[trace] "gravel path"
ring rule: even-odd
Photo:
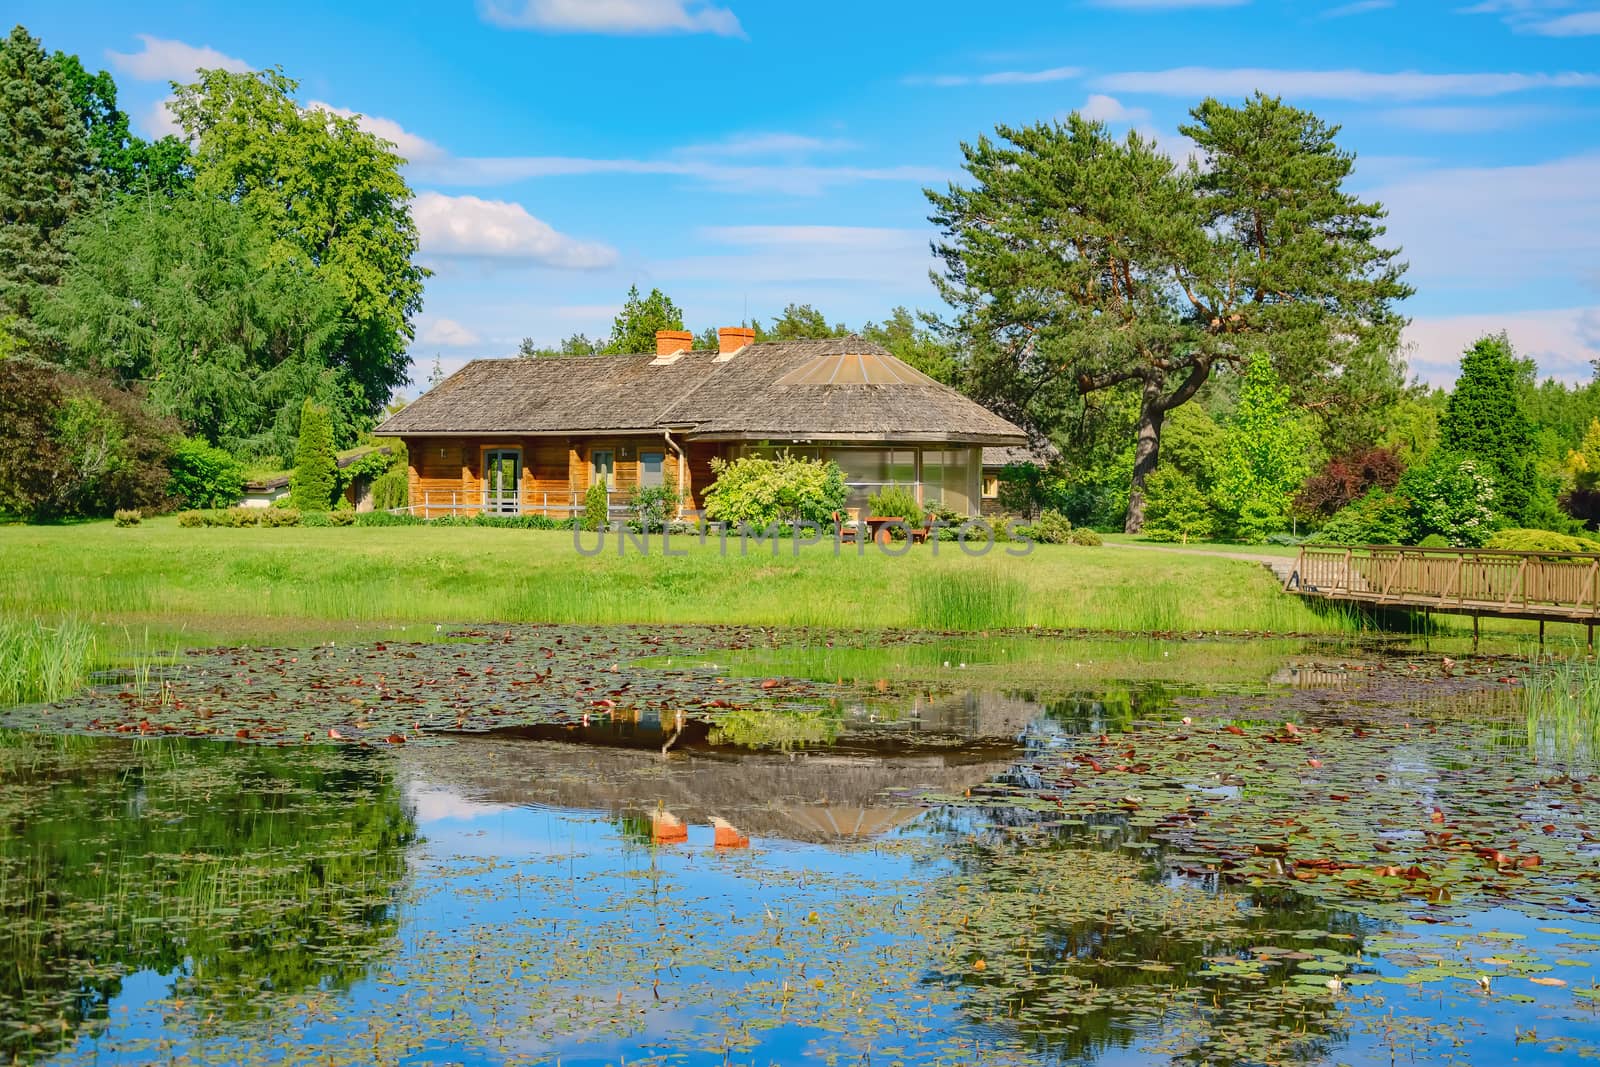
[[[1133,544],[1108,542],[1104,547],[1134,550],[1208,556],[1257,563],[1269,568],[1280,582],[1286,581],[1296,562],[1294,558],[1262,553],[1252,553],[1246,550],[1236,551],[1224,551],[1213,549],[1191,548],[1179,545]]]

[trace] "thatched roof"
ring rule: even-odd
[[[1013,464],[1030,464],[1042,468],[1048,467],[1053,460],[1059,457],[1059,450],[1049,443],[1033,446],[996,446],[984,448],[982,452],[982,466],[986,468],[998,468]]]
[[[1026,437],[1021,429],[858,337],[751,344],[729,357],[699,350],[664,359],[649,355],[482,360],[471,363],[386,421],[375,432],[386,435],[548,434],[675,430],[687,438],[764,440],[865,440],[944,441],[998,445],[1022,444]]]

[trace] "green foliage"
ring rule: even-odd
[[[70,96],[60,66],[50,59],[39,42],[18,25],[0,45],[0,319],[27,344],[38,345],[44,336],[33,320],[41,295],[57,283],[68,261],[66,246],[67,226],[91,205],[94,194],[90,174],[92,158],[84,127]]]
[[[50,57],[61,72],[64,86],[84,126],[94,179],[100,190],[112,194],[173,194],[186,188],[191,177],[188,147],[171,134],[149,143],[130,133],[128,115],[118,108],[116,83],[108,72],[89,73],[78,56],[57,51]]]
[[[290,484],[290,499],[294,508],[306,512],[321,512],[330,510],[338,485],[336,453],[327,409],[308,398],[303,403],[295,453],[295,461]]]
[[[331,369],[342,357],[346,325],[339,291],[322,273],[308,273],[291,259],[280,258],[277,241],[250,210],[222,201],[185,195],[174,198],[127,197],[114,202],[71,240],[73,262],[54,297],[39,312],[61,342],[67,363],[123,383],[148,381],[150,401],[159,412],[180,419],[190,432],[239,455],[287,454],[303,400],[314,395],[334,406],[347,436],[357,413],[341,372]]]
[[[847,336],[850,332],[844,324],[840,323],[830,326],[822,313],[810,305],[790,303],[784,309],[782,314],[774,318],[771,330],[766,333],[765,339],[779,341],[822,339]]]
[[[233,507],[224,509],[187,511],[179,514],[179,525],[186,528],[203,527],[242,528],[283,528],[301,526],[308,515],[316,515],[322,524],[331,524],[328,511],[302,513],[299,509],[274,507],[268,508]]]
[[[1164,465],[1151,474],[1146,483],[1146,505],[1144,533],[1150,540],[1171,542],[1212,541],[1219,533],[1220,521],[1212,505],[1187,474],[1175,468]]]
[[[1039,508],[1042,495],[1043,470],[1035,464],[1023,462],[1006,464],[998,473],[998,501],[1003,511],[1009,514],[1032,516]]]
[[[356,514],[353,510],[337,510],[329,512],[309,512],[299,515],[299,526],[311,528],[318,528],[341,527],[354,525]]]
[[[1406,471],[1397,487],[1396,495],[1409,502],[1410,535],[1414,539],[1437,533],[1457,547],[1481,546],[1495,530],[1497,493],[1494,479],[1479,461],[1439,451],[1425,464]]]
[[[0,449],[0,508],[37,521],[73,516],[107,516],[119,508],[161,509],[166,502],[167,462],[175,429],[169,422],[152,417],[135,397],[96,380],[18,360],[0,361],[0,426],[5,426],[5,447]]]
[[[228,452],[195,438],[184,438],[175,445],[167,464],[170,473],[169,492],[185,506],[191,508],[213,508],[231,506],[242,497],[245,479],[243,466]]]
[[[841,469],[834,462],[801,458],[785,453],[777,457],[745,456],[730,462],[714,458],[711,465],[717,480],[705,491],[706,518],[734,525],[745,523],[763,529],[776,522],[808,521],[819,524],[830,522],[832,514],[842,510],[849,495]]]
[[[1449,541],[1443,536],[1436,533],[1432,533],[1423,538],[1417,543],[1417,547],[1428,548],[1446,548],[1450,547]]]
[[[594,340],[581,333],[577,333],[565,338],[557,348],[540,347],[531,337],[525,337],[520,341],[517,353],[518,358],[545,358],[561,356],[590,356],[600,354],[604,349],[605,344],[603,340]]]
[[[1035,542],[1047,544],[1069,544],[1075,531],[1071,521],[1059,511],[1045,509],[1029,527],[1028,536]]]
[[[1392,491],[1373,489],[1335,514],[1319,531],[1316,540],[1325,543],[1347,545],[1404,545],[1412,542],[1412,522],[1409,500]]]
[[[1564,464],[1567,476],[1574,488],[1587,491],[1600,487],[1600,418],[1592,419],[1578,448],[1568,452]]]
[[[426,270],[413,261],[419,241],[410,206],[413,195],[400,172],[403,162],[390,142],[363,130],[357,117],[337,115],[319,108],[304,108],[293,98],[298,84],[277,70],[251,73],[204,70],[194,84],[177,87],[171,110],[194,144],[194,188],[197,195],[238,205],[258,219],[272,239],[270,262],[295,265],[338,292],[340,316],[349,326],[338,340],[337,355],[326,362],[339,381],[323,397],[340,410],[340,422],[361,430],[382,411],[392,392],[408,379],[414,316],[420,308]]]
[[[1273,98],[1256,95],[1237,108],[1205,100],[1184,129],[1203,157],[1199,166],[1182,170],[1137,132],[1119,141],[1101,124],[1074,113],[1064,122],[998,128],[998,142],[985,137],[962,147],[971,184],[927,193],[944,240],[935,247],[946,268],[939,285],[971,341],[978,394],[1007,398],[1000,411],[1059,417],[1072,411],[1065,391],[1132,393],[1137,406],[1133,484],[1139,487],[1156,467],[1164,414],[1191,400],[1219,363],[1242,364],[1245,352],[1264,351],[1299,401],[1324,407],[1331,424],[1398,386],[1396,301],[1409,294],[1395,251],[1380,247],[1383,210],[1344,191],[1354,158],[1335,144],[1336,129]],[[1133,493],[1127,525],[1136,530],[1144,517],[1139,491]],[[1065,426],[1034,424],[1047,434]]]
[[[1079,527],[1073,530],[1069,536],[1067,543],[1078,546],[1093,547],[1103,546],[1103,540],[1099,533],[1091,529]]]
[[[385,512],[406,507],[409,503],[409,472],[405,466],[394,466],[374,479],[371,486],[372,504],[375,511]]]
[[[1187,475],[1202,492],[1209,492],[1215,480],[1219,468],[1238,444],[1198,402],[1174,408],[1165,418],[1162,429],[1161,465],[1173,467]],[[1249,470],[1249,461],[1254,457],[1247,453],[1233,459],[1238,467]]]
[[[381,510],[355,514],[353,525],[363,527],[423,526],[429,524],[427,519],[408,513],[392,513]]]
[[[1393,452],[1407,468],[1424,462],[1438,444],[1440,420],[1448,397],[1442,389],[1429,392],[1413,391],[1404,396],[1384,411],[1386,426],[1378,439],[1378,445]]]
[[[682,312],[665,293],[654,287],[646,297],[641,297],[636,284],[630,288],[625,304],[614,320],[609,338],[603,350],[606,354],[651,353],[656,352],[656,332],[663,330],[684,330]]]
[[[1533,428],[1523,408],[1520,393],[1531,381],[1531,366],[1516,359],[1506,335],[1481,338],[1462,355],[1461,371],[1440,423],[1440,448],[1446,451],[1480,461],[1494,482],[1498,511],[1525,526],[1539,491],[1532,456],[1534,441]]]
[[[917,626],[943,631],[973,631],[1024,626],[1027,620],[1028,587],[1017,578],[990,570],[976,570],[938,575],[920,574],[913,576],[910,587],[911,616]]]
[[[626,503],[630,513],[630,521],[636,529],[646,532],[654,532],[664,529],[669,519],[674,517],[679,501],[678,493],[672,487],[662,486],[636,486],[630,493]]]
[[[1266,355],[1251,356],[1241,383],[1237,405],[1223,436],[1223,448],[1216,464],[1213,496],[1226,524],[1239,540],[1251,543],[1262,543],[1266,535],[1286,526],[1292,497],[1310,472],[1307,454],[1312,442],[1309,429],[1300,419]]]
[[[936,329],[937,319],[925,313],[915,315],[901,305],[893,309],[889,317],[880,325],[869,320],[861,330],[861,336],[866,340],[881,346],[897,358],[939,382],[949,385],[955,384],[960,368],[957,351]]]
[[[1540,529],[1516,528],[1499,529],[1483,543],[1485,548],[1513,551],[1564,553],[1592,553],[1600,550],[1600,545],[1593,540]]]
[[[143,517],[142,512],[136,509],[118,509],[112,514],[116,527],[123,528],[140,525]]]
[[[582,526],[584,530],[595,531],[607,528],[610,522],[608,489],[604,482],[596,481],[585,492],[582,518]]]
[[[868,496],[868,513],[873,516],[891,516],[900,518],[911,524],[920,526],[926,510],[919,504],[914,491],[908,487],[900,486],[887,486]]]

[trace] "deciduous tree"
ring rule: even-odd
[[[682,312],[661,289],[653,288],[647,296],[641,296],[637,285],[632,285],[623,308],[614,319],[610,336],[603,350],[606,354],[641,353],[654,353],[656,349],[656,332],[663,330],[684,330]]]

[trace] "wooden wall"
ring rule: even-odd
[[[483,453],[494,448],[520,448],[523,454],[522,495],[525,510],[538,510],[547,499],[552,509],[570,506],[576,493],[578,506],[592,479],[592,452],[607,449],[614,453],[615,484],[613,501],[618,504],[640,482],[640,452],[658,451],[664,454],[663,484],[674,489],[678,484],[678,456],[658,435],[600,438],[539,437],[411,438],[406,441],[411,459],[410,480],[411,501],[418,513],[433,517],[450,513],[451,493],[461,514],[478,511],[483,502]],[[709,458],[717,452],[717,445],[692,446],[685,482],[687,509],[703,506],[702,493],[712,480]],[[430,493],[433,507],[424,509]]]

